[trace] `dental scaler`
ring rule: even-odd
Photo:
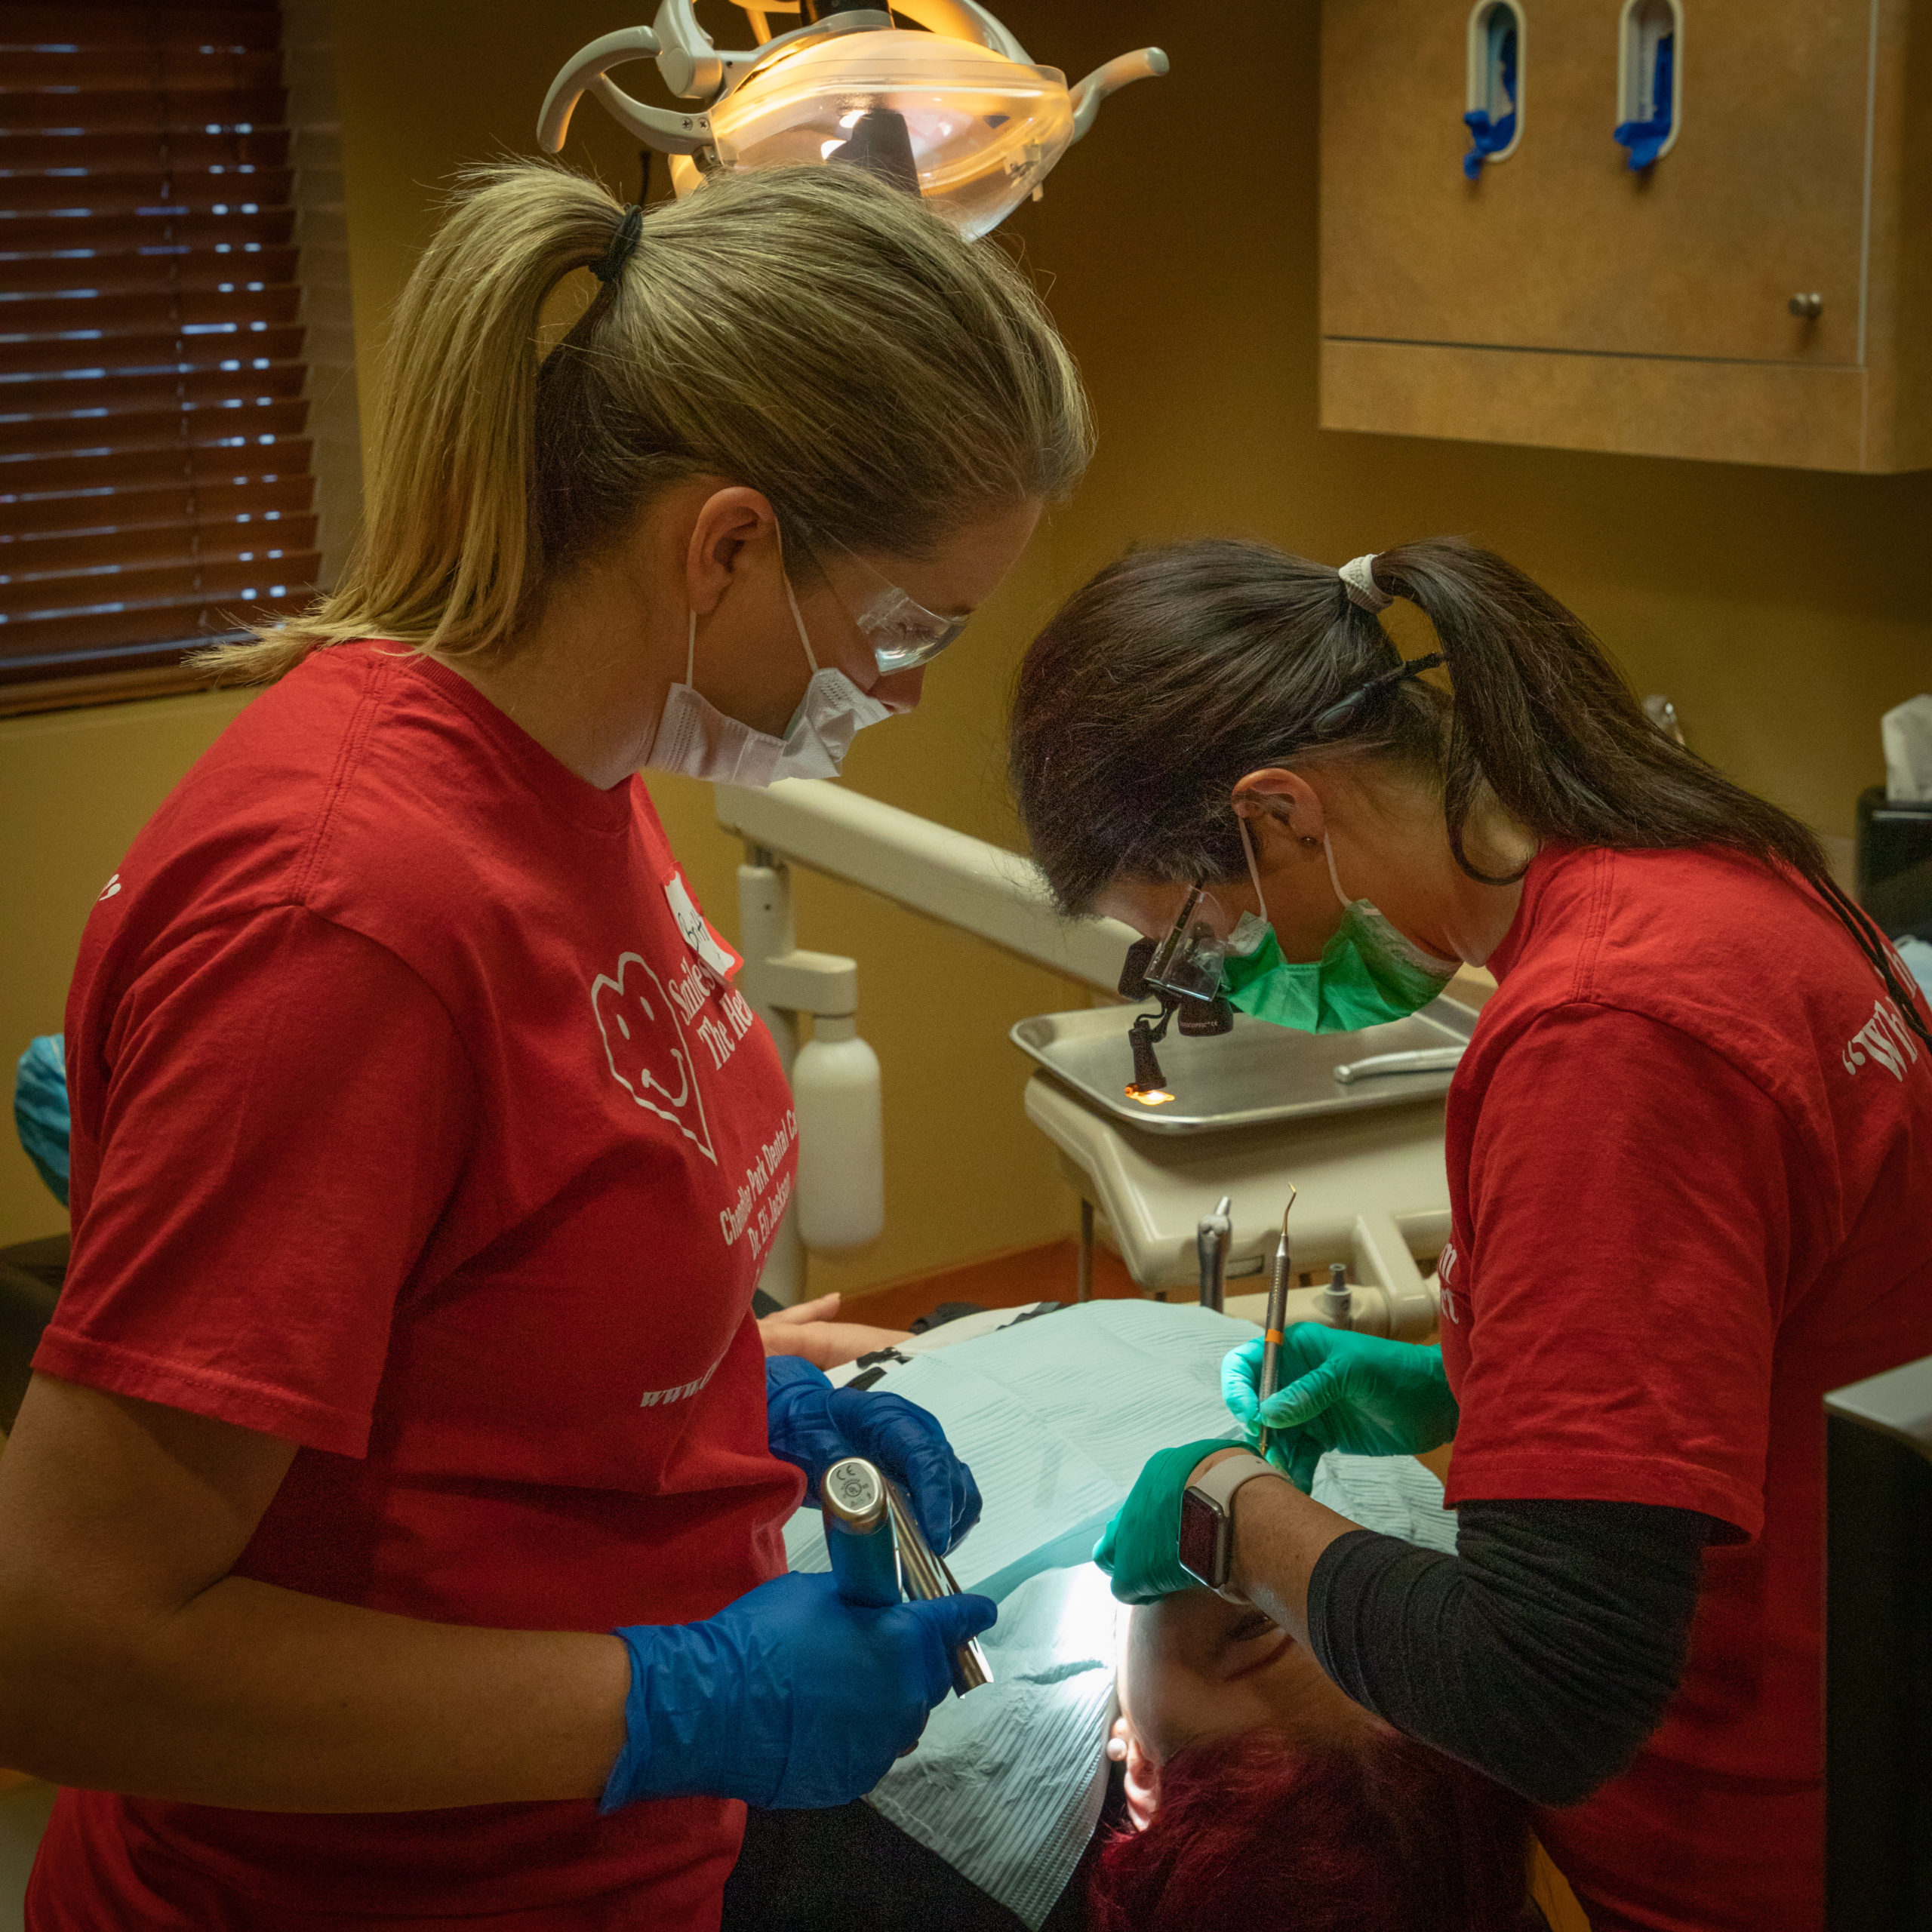
[[[1266,1309],[1263,1352],[1257,1395],[1259,1401],[1264,1403],[1279,1389],[1280,1350],[1286,1324],[1287,1302],[1291,1281],[1292,1263],[1288,1235],[1288,1217],[1298,1192],[1291,1183],[1284,1214]],[[1273,1431],[1263,1426],[1258,1429],[1258,1454],[1266,1458]]]
[[[820,1482],[823,1518],[831,1566],[841,1597],[855,1604],[884,1607],[906,1598],[924,1601],[961,1592],[949,1569],[928,1544],[903,1492],[870,1461],[854,1457],[832,1465]],[[951,1660],[953,1687],[958,1695],[991,1681],[991,1671],[978,1641],[970,1639],[955,1648]]]

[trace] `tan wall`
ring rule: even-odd
[[[9,1101],[0,1130],[0,1245],[58,1233],[66,1226],[65,1213],[25,1156],[13,1128],[11,1101],[14,1060],[33,1036],[61,1032],[67,985],[85,918],[134,835],[178,779],[242,706],[239,697],[215,693],[0,721],[0,1075]]]
[[[1847,832],[1854,793],[1878,775],[1876,714],[1932,681],[1932,478],[1850,478],[1318,432],[1315,429],[1315,23],[1313,0],[1226,0],[1216,8],[1014,0],[1001,11],[1036,55],[1076,75],[1132,45],[1164,43],[1175,72],[1119,97],[1011,231],[1041,273],[1095,392],[1104,446],[1080,500],[1054,518],[1023,569],[931,681],[919,715],[861,739],[848,770],[860,789],[986,837],[1012,838],[998,769],[1004,694],[1024,640],[1058,596],[1132,539],[1224,530],[1258,536],[1334,561],[1420,534],[1469,532],[1511,555],[1589,617],[1644,688],[1669,691],[1700,750],[1831,833]],[[889,1232],[866,1255],[814,1268],[814,1282],[848,1288],[1065,1231],[1071,1203],[1017,1103],[1024,1068],[1003,1035],[1013,1019],[1081,1000],[1064,983],[846,888],[801,878],[800,941],[860,959],[863,1030],[878,1048],[887,1077]],[[344,164],[358,332],[372,339],[427,226],[432,191],[456,162],[529,146],[531,122],[551,73],[578,45],[629,17],[600,0],[532,11],[492,0],[337,1]],[[0,1048],[56,1025],[79,921],[131,833],[232,704],[204,698],[0,726]],[[730,927],[735,856],[698,787],[654,786],[701,898]],[[58,1214],[11,1144],[0,1150],[0,1241],[50,1231]],[[585,149],[628,186],[635,162],[591,106],[583,111]],[[368,355],[360,374],[365,420],[380,405]],[[711,0],[706,17],[721,34],[731,11]]]
[[[1833,835],[1849,833],[1856,792],[1881,776],[1877,714],[1932,682],[1932,474],[1867,478],[1317,431],[1315,140],[1318,9],[1313,0],[1227,0],[1209,8],[1125,0],[1103,7],[1009,0],[1003,14],[1035,54],[1077,75],[1109,54],[1145,42],[1165,45],[1174,71],[1108,103],[1089,141],[1061,164],[1029,223],[1030,255],[1053,275],[1053,303],[1092,385],[1104,438],[1099,461],[1058,535],[1069,584],[1135,539],[1215,531],[1255,535],[1331,562],[1423,534],[1469,534],[1509,555],[1587,617],[1643,688],[1673,696],[1694,745],[1735,776]]]

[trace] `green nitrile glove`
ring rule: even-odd
[[[1180,1563],[1178,1549],[1183,1496],[1194,1468],[1209,1455],[1238,1446],[1223,1437],[1158,1451],[1146,1463],[1128,1497],[1104,1531],[1094,1551],[1094,1560],[1111,1578],[1115,1598],[1133,1604],[1202,1586]]]
[[[1438,1447],[1454,1438],[1458,1420],[1458,1407],[1447,1383],[1440,1350],[1305,1321],[1290,1326],[1282,1337],[1278,1392],[1263,1404],[1257,1396],[1265,1342],[1260,1337],[1229,1352],[1222,1366],[1223,1399],[1254,1445],[1261,1425],[1272,1431],[1269,1457],[1305,1491],[1310,1488],[1320,1454],[1329,1449],[1369,1455],[1416,1454]]]

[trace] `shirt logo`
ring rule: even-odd
[[[122,883],[118,872],[112,875],[97,897],[97,903],[120,893],[122,889]]]
[[[670,1389],[646,1391],[641,1398],[640,1407],[645,1407],[666,1405],[687,1400],[703,1390],[722,1364],[722,1355],[701,1376],[688,1383]]]
[[[627,952],[620,958],[615,977],[601,974],[592,984],[592,998],[610,1072],[637,1104],[677,1128],[715,1166],[717,1160],[681,1022],[658,976],[640,955]]]
[[[1919,1047],[1894,1002],[1887,996],[1875,1001],[1872,1017],[1846,1043],[1841,1059],[1847,1072],[1854,1076],[1869,1062],[1876,1062],[1902,1082],[1906,1067],[1919,1058]]]

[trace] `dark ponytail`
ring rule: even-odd
[[[1914,1029],[1924,1030],[1881,934],[1832,880],[1817,835],[1659,731],[1586,624],[1505,559],[1457,539],[1437,539],[1401,546],[1374,558],[1374,583],[1417,603],[1435,627],[1454,696],[1410,675],[1374,614],[1352,598],[1336,570],[1253,543],[1204,540],[1131,552],[1078,591],[1035,639],[1020,669],[1011,721],[1011,775],[1035,858],[1063,908],[1079,913],[1117,876],[1190,884],[1244,875],[1229,794],[1241,776],[1260,768],[1372,758],[1439,786],[1451,851],[1471,878],[1500,884],[1521,875],[1481,869],[1466,849],[1469,824],[1491,801],[1532,838],[1624,849],[1727,848],[1791,871],[1814,888],[1844,923]]]
[[[1744,789],[1656,728],[1586,625],[1525,574],[1501,558],[1459,540],[1439,539],[1405,545],[1377,556],[1373,573],[1381,589],[1414,601],[1431,620],[1448,665],[1455,692],[1442,768],[1444,806],[1451,847],[1464,870],[1486,883],[1506,883],[1470,864],[1463,843],[1469,817],[1487,792],[1514,822],[1537,837],[1614,848],[1729,848],[1761,860],[1781,860],[1815,884],[1829,877],[1818,838],[1797,820]]]

